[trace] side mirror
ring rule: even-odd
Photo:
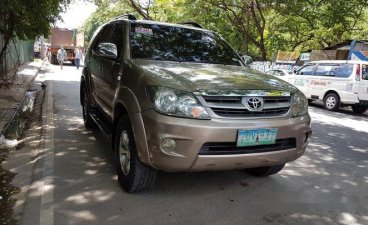
[[[115,44],[111,43],[101,43],[97,46],[96,53],[97,55],[101,57],[112,59],[116,59],[118,57],[117,52],[117,46]]]
[[[242,61],[246,64],[244,65],[251,65],[249,64],[253,63],[253,58],[247,55],[242,55],[244,56],[241,56]]]

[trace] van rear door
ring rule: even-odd
[[[361,100],[368,101],[368,63],[366,64],[362,64],[361,67],[361,80],[359,82],[359,89],[358,94],[359,100]]]

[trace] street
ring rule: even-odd
[[[21,224],[53,224],[57,225],[68,224],[192,224],[368,224],[368,115],[355,115],[349,108],[334,112],[325,111],[320,103],[313,103],[309,108],[312,119],[313,138],[305,154],[297,160],[288,164],[279,174],[264,178],[252,177],[241,171],[231,171],[188,173],[160,173],[153,191],[134,194],[126,193],[119,187],[115,173],[113,156],[108,139],[99,131],[88,131],[83,127],[82,110],[79,100],[79,83],[81,70],[67,64],[62,71],[58,66],[50,65],[48,71],[40,74],[37,79],[49,80],[50,102],[49,126],[50,134],[49,152],[45,154],[44,162],[37,165],[34,174],[34,185],[41,185],[42,194],[30,194]]]

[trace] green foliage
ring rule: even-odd
[[[64,10],[66,6],[70,3],[70,0],[2,0],[0,3],[0,36],[4,41],[4,45],[1,46],[0,61],[11,39],[16,37],[22,40],[29,39],[34,39],[38,36],[42,35],[46,36],[50,33],[51,23],[54,23],[59,17],[59,13]]]
[[[368,0],[351,0],[347,1],[339,0],[300,0],[296,1],[290,0],[171,0],[153,0],[149,1],[127,0],[116,0],[111,4],[111,0],[97,0],[98,9],[88,20],[83,27],[87,35],[87,40],[91,37],[94,30],[100,25],[117,15],[132,12],[144,18],[175,23],[186,21],[197,21],[206,28],[217,32],[226,39],[235,50],[243,54],[247,54],[262,60],[272,59],[278,50],[287,51],[303,51],[313,49],[319,49],[349,39],[368,39]],[[141,2],[147,2],[144,6]]]

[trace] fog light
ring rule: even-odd
[[[162,140],[161,145],[162,150],[167,151],[171,151],[175,150],[176,146],[176,142],[174,140],[167,138],[166,138]]]

